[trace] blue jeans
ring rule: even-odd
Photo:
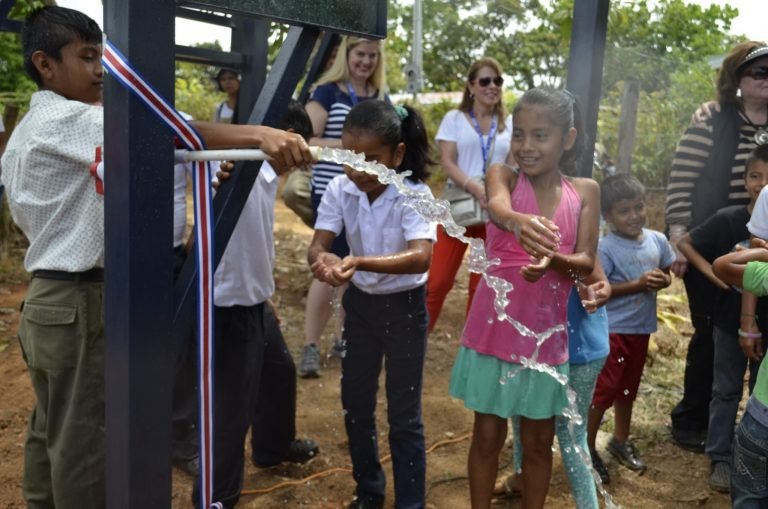
[[[768,429],[746,412],[736,430],[734,443],[733,464],[731,471],[731,482],[730,493],[734,509],[768,509]]]
[[[379,375],[384,361],[386,370],[387,415],[389,426],[389,440],[394,478],[395,509],[423,509],[425,505],[426,458],[422,417],[421,396],[427,329],[427,318],[424,287],[388,295],[370,295],[350,284],[342,299],[346,314],[343,338],[346,342],[346,353],[342,360],[341,394],[345,422],[358,497],[383,500],[385,493],[385,476],[379,460],[375,411],[376,407]]]
[[[745,371],[747,367],[747,359],[739,345],[737,336],[715,325],[713,332],[714,348],[715,347],[712,393],[712,398],[709,408],[709,423],[705,451],[712,462],[725,462],[729,463],[732,455],[732,445],[738,408],[743,392],[743,383]],[[750,381],[749,386],[750,394],[754,384],[759,362],[751,361],[749,365],[750,371]]]

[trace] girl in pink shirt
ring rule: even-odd
[[[508,416],[520,416],[523,448],[523,508],[543,507],[550,479],[555,416],[562,414],[567,404],[565,381],[568,373],[568,347],[565,327],[568,296],[574,279],[591,274],[593,267],[598,234],[599,186],[590,179],[565,177],[561,171],[573,171],[583,150],[583,139],[578,108],[570,94],[552,89],[541,88],[528,91],[519,101],[514,111],[511,153],[519,167],[518,171],[506,165],[493,165],[487,173],[487,190],[491,220],[487,229],[486,251],[490,259],[497,258],[501,262],[489,268],[488,275],[513,283],[504,311],[509,319],[499,320],[494,303],[497,295],[485,280],[479,286],[470,310],[451,380],[451,394],[464,400],[467,407],[475,411],[474,433],[469,456],[470,491],[473,509],[489,507],[498,464],[498,456],[506,436]],[[530,367],[532,363],[550,371],[559,378]]]

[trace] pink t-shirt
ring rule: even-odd
[[[500,229],[490,222],[487,225],[486,251],[489,258],[499,258],[501,263],[489,269],[489,275],[501,278],[512,283],[515,287],[507,296],[509,303],[504,310],[509,316],[535,333],[541,333],[559,324],[566,325],[568,296],[573,284],[568,277],[550,269],[535,283],[528,282],[520,275],[520,268],[530,263],[530,257],[521,247],[514,234]],[[494,306],[495,293],[483,280],[478,287],[469,312],[462,339],[463,345],[483,354],[495,356],[506,362],[521,364],[521,357],[532,358],[536,349],[536,338],[521,334],[509,321],[498,321]],[[559,227],[561,236],[560,253],[572,254],[576,242],[581,204],[581,198],[568,180],[563,176],[561,200],[552,219]],[[551,365],[560,365],[568,361],[567,333],[565,329],[553,334],[541,344],[538,355],[538,361]],[[519,212],[540,215],[533,188],[524,173],[520,173],[511,197],[513,209]]]

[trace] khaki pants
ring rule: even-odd
[[[29,509],[100,509],[106,506],[105,486],[104,391],[104,371],[103,284],[98,282],[82,282],[33,278],[30,283],[27,296],[23,304],[19,329],[19,338],[37,400],[29,421],[25,445],[23,493]]]

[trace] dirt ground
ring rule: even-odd
[[[706,457],[681,450],[671,443],[668,430],[669,412],[680,396],[688,326],[686,306],[679,281],[659,297],[662,314],[678,331],[662,326],[654,337],[635,413],[632,434],[649,468],[644,475],[639,475],[611,462],[605,453],[613,481],[607,488],[615,503],[626,508],[730,508],[728,497],[708,490],[708,462]],[[298,381],[297,424],[300,436],[314,439],[322,449],[318,457],[307,464],[260,469],[247,465],[244,492],[239,507],[269,509],[296,507],[335,509],[344,507],[353,497],[354,484],[350,473],[339,469],[349,468],[339,391],[340,366],[337,360],[328,360],[320,379]],[[466,298],[466,268],[462,272],[429,341],[423,398],[427,445],[437,446],[428,455],[428,507],[435,509],[461,509],[469,507],[466,462],[473,415],[448,396],[448,379],[462,327]],[[20,485],[25,424],[33,403],[33,395],[16,337],[18,307],[26,286],[26,276],[17,269],[19,251],[0,265],[0,467],[0,508],[14,509],[23,507]],[[280,202],[277,211],[276,245],[277,257],[277,290],[274,300],[281,319],[282,329],[296,359],[302,342],[305,295],[310,278],[304,259],[311,234]],[[569,508],[574,506],[558,453],[546,507]],[[173,508],[190,508],[191,478],[174,470]],[[379,393],[379,441],[382,455],[388,453],[384,395]],[[496,500],[496,508],[519,508],[519,498]],[[393,507],[392,485],[388,483],[387,509]],[[512,449],[504,448],[503,463],[508,462]],[[602,430],[610,432],[610,418]]]

